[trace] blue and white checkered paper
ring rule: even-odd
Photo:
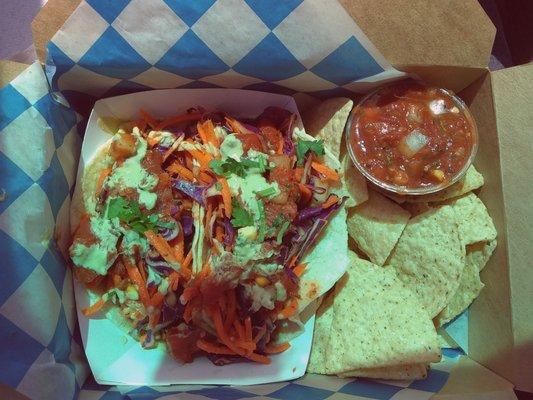
[[[372,46],[340,5],[331,0],[287,0],[282,2],[262,0],[194,0],[129,0],[115,1],[92,0],[82,3],[49,44],[46,71],[52,92],[62,92],[74,109],[65,107],[56,93],[51,94],[42,70],[36,63],[0,91],[0,260],[0,381],[35,399],[146,399],[169,398],[194,399],[360,399],[426,399],[442,388],[459,353],[448,352],[445,362],[437,364],[425,381],[391,382],[308,375],[296,381],[247,387],[221,387],[177,386],[153,388],[108,387],[97,385],[88,375],[76,321],[71,276],[55,244],[61,249],[66,247],[69,231],[68,212],[81,141],[78,126],[94,100],[101,97],[154,88],[195,87],[234,87],[286,93],[307,92],[318,96],[349,95],[367,89],[369,85],[399,76]]]
[[[97,98],[150,89],[223,87],[240,88],[288,94],[306,92],[319,97],[338,95],[350,96],[367,89],[376,82],[397,78],[404,75],[393,69],[374,47],[340,4],[333,0],[198,0],[194,1],[172,0],[126,0],[111,2],[104,0],[87,0],[78,7],[49,43],[47,65],[53,89],[64,93],[76,105],[89,105]]]

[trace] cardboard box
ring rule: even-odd
[[[398,69],[416,74],[429,83],[453,89],[467,102],[477,122],[480,135],[480,147],[475,164],[485,177],[486,182],[480,194],[496,224],[499,244],[493,256],[482,273],[482,279],[486,286],[471,308],[469,323],[469,358],[464,357],[456,364],[444,388],[432,398],[439,399],[515,398],[511,390],[511,384],[520,390],[533,392],[533,319],[531,315],[533,304],[533,245],[532,213],[530,207],[533,202],[532,169],[533,143],[531,129],[533,125],[533,112],[531,98],[533,91],[533,68],[531,64],[493,72],[488,71],[487,66],[496,30],[476,0],[454,0],[429,3],[423,0],[396,1],[338,0],[385,57]],[[45,45],[78,4],[77,0],[49,0],[32,25],[38,56],[44,62]],[[14,70],[1,63],[3,76]]]

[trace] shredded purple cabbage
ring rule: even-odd
[[[206,193],[209,187],[209,186],[195,184],[182,179],[176,178],[173,183],[173,187],[186,195],[190,197],[195,201],[205,207],[206,205],[206,199],[207,195]]]
[[[184,236],[187,237],[192,235],[194,227],[193,226],[193,222],[194,222],[191,214],[187,212],[184,212],[181,217],[180,221],[183,229]]]
[[[319,216],[323,211],[323,207],[317,206],[319,207],[309,207],[304,209],[299,212],[296,218],[296,223],[298,223],[306,220],[312,218]]]
[[[180,229],[180,225],[176,222],[173,228],[159,228],[159,232],[165,239],[165,240],[169,241],[177,237],[179,233]]]
[[[223,227],[225,231],[224,240],[224,244],[225,246],[229,246],[233,244],[235,239],[236,233],[235,229],[231,223],[230,219],[228,218],[224,218],[223,223]]]

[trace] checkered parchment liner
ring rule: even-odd
[[[83,2],[49,44],[46,71],[48,82],[39,63],[33,64],[0,92],[0,381],[35,399],[154,399],[158,398],[201,399],[400,399],[426,399],[442,388],[460,352],[446,351],[445,361],[435,365],[426,381],[392,382],[307,375],[297,381],[246,387],[183,387],[147,388],[109,387],[97,385],[91,377],[84,356],[76,320],[71,276],[57,247],[65,249],[69,230],[68,213],[82,139],[80,125],[88,106],[98,97],[152,88],[226,86],[290,93],[305,91],[321,96],[364,90],[365,84],[398,75],[360,34],[358,29],[336,2],[327,2],[332,13],[319,16],[334,27],[350,21],[351,30],[322,29],[323,38],[313,30],[311,17],[323,1],[293,0],[274,2],[264,0],[172,1],[104,1]],[[313,52],[298,46],[298,42],[313,43]],[[70,102],[72,109],[55,93],[60,91]],[[234,35],[234,24],[238,19],[240,31]],[[225,13],[229,6],[235,12],[231,15]],[[216,16],[219,29],[212,28]]]

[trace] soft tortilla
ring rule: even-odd
[[[427,372],[429,368],[429,364],[412,364],[408,365],[404,365],[385,367],[379,368],[361,369],[345,372],[337,375],[344,378],[351,377],[362,377],[376,379],[412,380],[423,379],[427,377]]]
[[[436,323],[441,326],[450,321],[463,312],[477,297],[483,288],[484,285],[480,278],[479,273],[490,257],[496,245],[496,239],[491,242],[485,243],[482,249],[470,251],[466,253],[465,267],[461,275],[459,286],[455,293],[445,308],[439,314],[436,319]]]
[[[410,220],[391,255],[388,264],[390,268],[395,270],[397,275],[407,288],[416,293],[423,306],[433,319],[448,303],[458,287],[461,273],[464,267],[465,249],[462,244],[456,219],[455,212],[452,207],[446,205],[419,215]]]
[[[310,109],[302,117],[306,131],[317,139],[324,139],[324,144],[333,154],[336,158],[340,158],[341,150],[341,144],[344,133],[344,129],[350,112],[353,106],[353,101],[347,98],[331,98]]]
[[[439,202],[461,196],[484,185],[484,178],[472,165],[466,172],[463,178],[454,184],[447,188],[438,192],[425,195],[420,195],[416,196],[412,195],[400,195],[392,193],[387,193],[388,197],[400,204],[407,202],[413,202],[417,203],[422,202]]]
[[[400,206],[379,193],[373,191],[369,191],[369,200],[351,210],[348,216],[347,225],[349,234],[359,247],[369,258],[373,263],[382,266],[386,261],[401,235],[410,217],[409,212],[405,210]]]
[[[437,336],[433,323],[413,292],[407,290],[395,275],[393,270],[380,267],[359,258],[352,254],[350,258],[351,262],[346,275],[335,287],[332,322],[329,326],[328,343],[325,348],[325,372],[332,374],[338,374],[356,370],[363,370],[404,365],[438,362],[441,357]]]

